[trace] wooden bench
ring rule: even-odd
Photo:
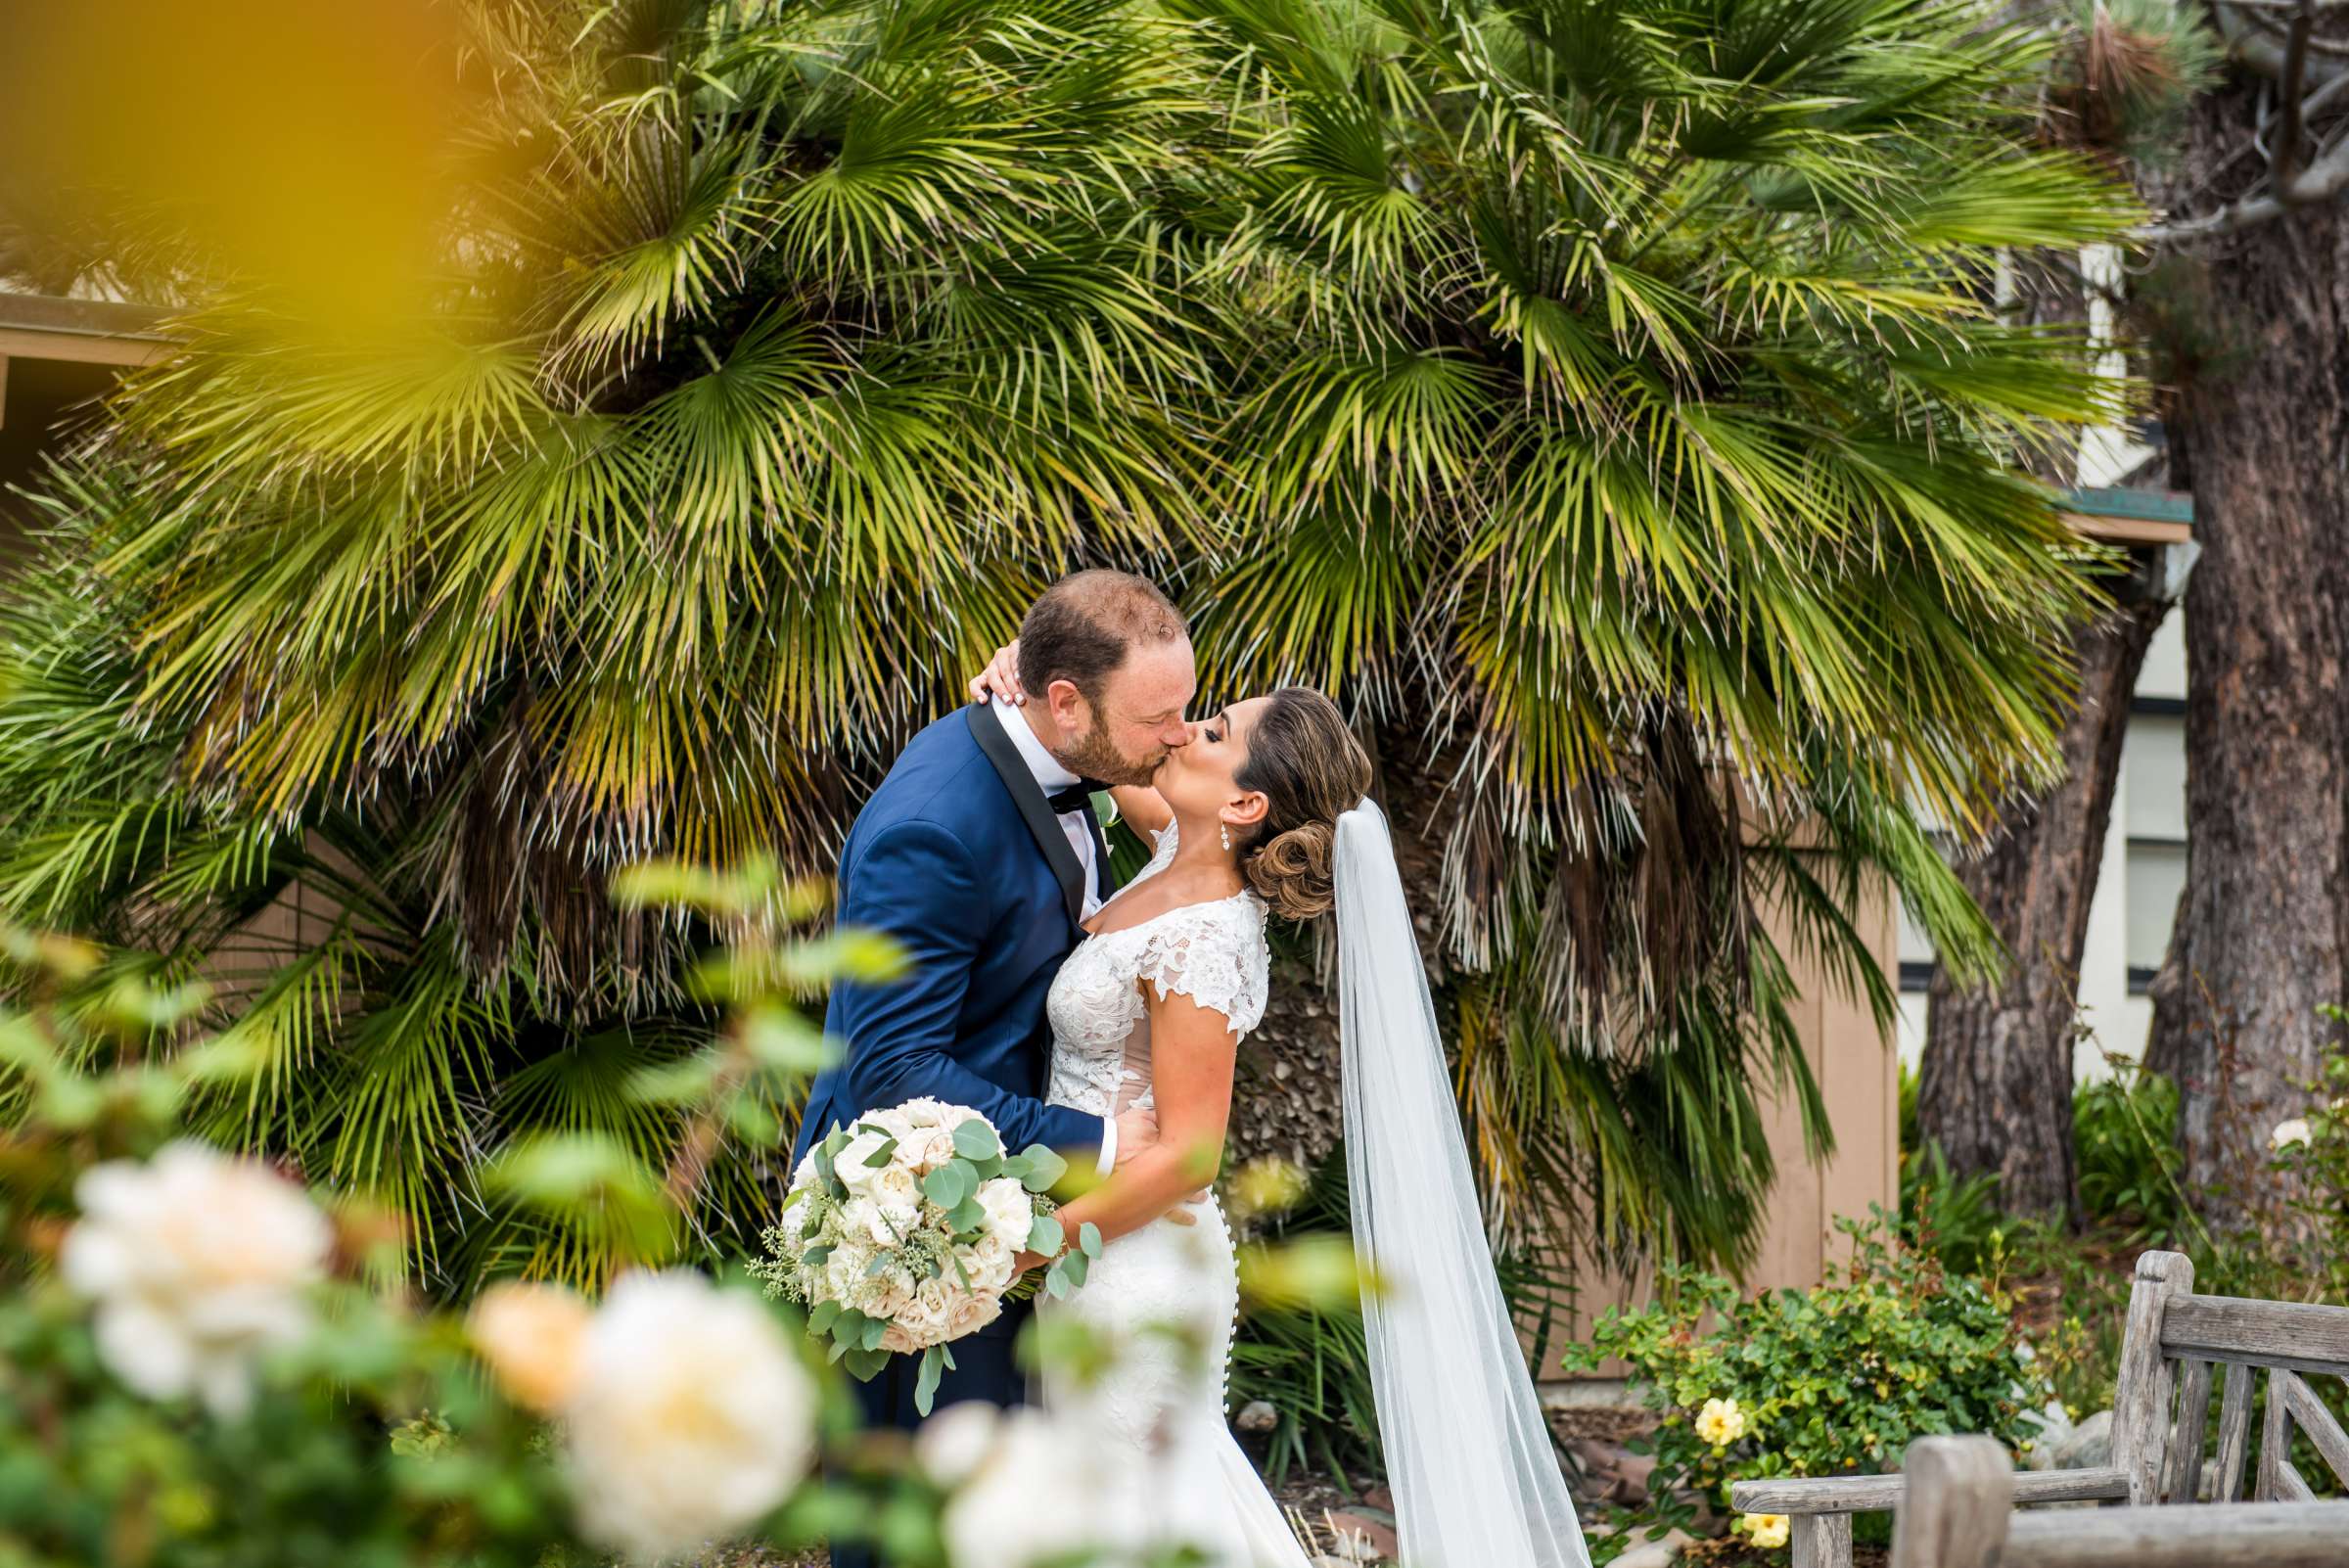
[[[2011,1474],[2008,1504],[2093,1500],[2146,1505],[2198,1500],[2206,1467],[2212,1469],[2213,1501],[2232,1504],[2243,1497],[2254,1381],[2266,1371],[2267,1399],[2251,1496],[2259,1501],[2306,1502],[2313,1492],[2289,1458],[2292,1435],[2304,1432],[2336,1478],[2349,1485],[2349,1438],[2306,1383],[2309,1376],[2349,1377],[2349,1308],[2194,1295],[2190,1260],[2171,1252],[2146,1252],[2138,1261],[2124,1333],[2113,1413],[2111,1465],[2096,1469]],[[1908,1489],[1904,1475],[1748,1481],[1731,1486],[1731,1506],[1741,1513],[1788,1515],[1794,1568],[1850,1568],[1852,1514],[1899,1509]],[[2205,1431],[2215,1368],[2224,1367],[2216,1453],[2208,1454]]]
[[[1986,1436],[1924,1438],[1910,1447],[1902,1467],[1909,1488],[1898,1512],[1891,1568],[2341,1568],[2349,1563],[2349,1500],[2216,1502],[2190,1508],[2143,1506],[2018,1513],[2013,1510],[2013,1472],[2005,1449]]]

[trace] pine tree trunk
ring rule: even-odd
[[[2268,1127],[2296,1103],[2334,1029],[2317,1009],[2349,998],[2349,732],[2342,686],[2349,613],[2349,219],[2338,203],[2303,210],[2232,238],[2183,310],[2210,349],[2179,371],[2174,419],[2194,502],[2199,556],[2186,593],[2188,884],[2155,998],[2148,1061],[2180,1079],[2186,1174],[2215,1220],[2234,1220],[2260,1179]],[[2251,134],[2256,104],[2239,89],[2197,102],[2185,179],[2221,168]]]
[[[2080,701],[2062,732],[2064,778],[2055,788],[2009,810],[2000,836],[1983,853],[1958,863],[1957,874],[2010,950],[2009,967],[1994,986],[1958,989],[1944,967],[1933,976],[1918,1098],[1919,1133],[1940,1144],[1955,1176],[1995,1174],[2004,1210],[2067,1222],[2076,1211],[2076,1172],[2071,1120],[2076,984],[2107,830],[2132,694],[2148,645],[2165,612],[2158,555],[2147,555],[2116,589],[2113,611],[2083,626],[2074,643],[2081,683]]]

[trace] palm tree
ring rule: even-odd
[[[1531,0],[1516,5],[937,0],[645,4],[472,8],[450,217],[431,308],[388,337],[299,319],[254,279],[212,280],[182,357],[132,382],[93,448],[54,478],[52,550],[4,610],[12,692],[0,708],[0,909],[103,934],[168,974],[225,977],[218,1022],[276,1065],[266,1093],[215,1106],[216,1128],[391,1200],[445,1288],[517,1267],[592,1275],[593,1250],[484,1196],[482,1162],[531,1129],[605,1129],[657,1155],[678,1129],[620,1090],[707,1026],[689,977],[695,928],[608,899],[612,870],[648,853],[820,868],[862,789],[1056,570],[1111,560],[1160,575],[1196,606],[1210,690],[1310,678],[1353,705],[1416,846],[1470,1123],[1498,1222],[1528,1240],[1576,1193],[1600,1250],[1749,1258],[1772,1172],[1757,1096],[1781,1084],[1829,1136],[1790,1024],[1788,963],[1754,913],[1768,901],[1885,1018],[1892,1000],[1845,917],[1864,875],[1888,873],[1955,962],[1990,963],[1995,947],[1919,827],[1919,807],[1962,824],[2051,756],[2069,626],[2090,599],[2074,545],[2014,460],[2033,440],[2110,411],[2075,342],[2001,323],[1990,297],[1999,253],[2107,237],[2128,211],[2086,164],[2028,144],[2031,49],[1948,0]],[[769,1173],[746,1125],[697,1214],[714,1246],[756,1232]],[[332,929],[257,949],[251,916],[293,886],[318,894]]]
[[[1352,694],[1397,774],[1418,786],[1457,1009],[1458,1079],[1499,1218],[1537,1219],[1576,1192],[1602,1251],[1648,1246],[1742,1262],[1773,1174],[1754,1090],[1773,1082],[1798,1097],[1815,1146],[1829,1135],[1788,1022],[1789,967],[1757,911],[1783,907],[1796,939],[1889,1023],[1894,998],[1847,922],[1864,870],[1886,872],[1959,971],[1995,963],[1996,943],[1920,830],[1922,815],[1979,830],[2012,776],[2048,773],[2088,564],[2017,466],[2039,440],[2115,409],[2068,338],[2002,321],[1992,299],[2001,253],[2107,238],[2128,215],[2122,194],[2073,154],[2032,145],[2032,106],[2046,43],[1995,25],[1976,6],[1901,0],[1189,0],[1234,79],[1242,174],[1202,225],[1238,320],[1217,342],[1261,346],[1227,371],[1236,409],[1220,450],[1239,478],[1246,538],[1206,589],[1215,665],[1242,686],[1298,674]]]

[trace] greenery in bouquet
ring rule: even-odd
[[[1663,1414],[1652,1441],[1651,1522],[1692,1523],[1696,1500],[1725,1511],[1730,1482],[1763,1477],[1829,1476],[1887,1471],[1915,1437],[1956,1432],[1984,1432],[2018,1450],[2030,1442],[2044,1382],[2010,1319],[2011,1304],[1991,1280],[1949,1273],[1935,1257],[1903,1244],[1879,1210],[1869,1222],[1839,1221],[1850,1247],[1850,1260],[1813,1291],[1782,1290],[1747,1299],[1726,1278],[1688,1269],[1666,1270],[1657,1306],[1603,1314],[1589,1345],[1569,1349],[1568,1365],[1589,1371],[1610,1357],[1629,1361],[1646,1404]],[[1732,1522],[1758,1546],[1783,1545],[1784,1520],[1756,1515]],[[1593,1539],[1593,1559],[1603,1561],[1620,1535]]]
[[[874,1376],[894,1354],[919,1355],[915,1406],[926,1415],[944,1371],[954,1366],[949,1343],[994,1321],[1017,1279],[1015,1262],[1023,1251],[1052,1257],[1046,1287],[1057,1296],[1081,1285],[1102,1243],[1096,1226],[1084,1224],[1079,1246],[1061,1255],[1065,1237],[1048,1191],[1067,1174],[1066,1162],[1042,1144],[1009,1154],[992,1125],[974,1109],[917,1098],[830,1130],[802,1160],[779,1220],[761,1238],[770,1256],[749,1266],[769,1292],[806,1306],[808,1331],[829,1343],[829,1358],[862,1380]]]

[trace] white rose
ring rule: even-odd
[[[947,1124],[949,1115],[958,1109],[937,1099],[924,1097],[910,1100],[895,1108],[897,1114],[904,1119],[913,1129],[929,1129]]]
[[[866,1278],[871,1255],[868,1248],[859,1244],[848,1243],[836,1247],[821,1266],[819,1299],[832,1299],[847,1303]]]
[[[1002,1410],[983,1401],[967,1401],[940,1409],[917,1429],[914,1441],[915,1457],[926,1474],[941,1487],[954,1488],[970,1477],[989,1457],[996,1442]]]
[[[323,1275],[332,1241],[330,1224],[301,1188],[253,1162],[229,1157],[202,1144],[184,1141],[167,1146],[147,1163],[112,1161],[84,1172],[74,1191],[82,1216],[65,1240],[60,1268],[68,1285],[97,1303],[95,1332],[99,1356],[121,1381],[151,1398],[171,1398],[194,1389],[217,1414],[238,1415],[250,1405],[253,1364],[264,1351],[299,1340],[310,1324],[307,1289]]]
[[[860,1119],[863,1124],[881,1129],[891,1138],[901,1142],[918,1130],[915,1122],[899,1107],[871,1113]]]
[[[1025,1246],[1033,1226],[1034,1201],[1019,1181],[1006,1177],[999,1177],[982,1184],[977,1198],[987,1215],[986,1227],[990,1235],[1016,1249]]]
[[[877,1200],[869,1195],[861,1195],[852,1198],[843,1208],[842,1221],[844,1236],[883,1246],[893,1246],[901,1239],[900,1231]]]
[[[2309,1122],[2304,1118],[2293,1118],[2278,1124],[2272,1132],[2271,1143],[2273,1148],[2280,1150],[2293,1143],[2307,1143],[2310,1137]]]
[[[1028,1568],[1040,1559],[1082,1555],[1088,1549],[1138,1544],[1139,1519],[1116,1517],[1116,1510],[1038,1506],[1036,1499],[1054,1496],[1115,1496],[1120,1488],[1121,1446],[1089,1441],[1081,1425],[1036,1407],[966,1415],[958,1406],[926,1423],[916,1439],[916,1453],[929,1473],[955,1488],[940,1519],[952,1561],[960,1568]]]
[[[611,1547],[647,1557],[672,1553],[747,1527],[785,1499],[803,1477],[811,1455],[815,1388],[774,1321],[752,1298],[717,1288],[698,1273],[624,1274],[595,1315],[581,1348],[578,1382],[562,1407],[570,1466],[583,1532]]]
[[[889,1134],[879,1131],[859,1130],[834,1159],[834,1171],[852,1194],[866,1191],[887,1166],[873,1167],[866,1162],[889,1142]]]

